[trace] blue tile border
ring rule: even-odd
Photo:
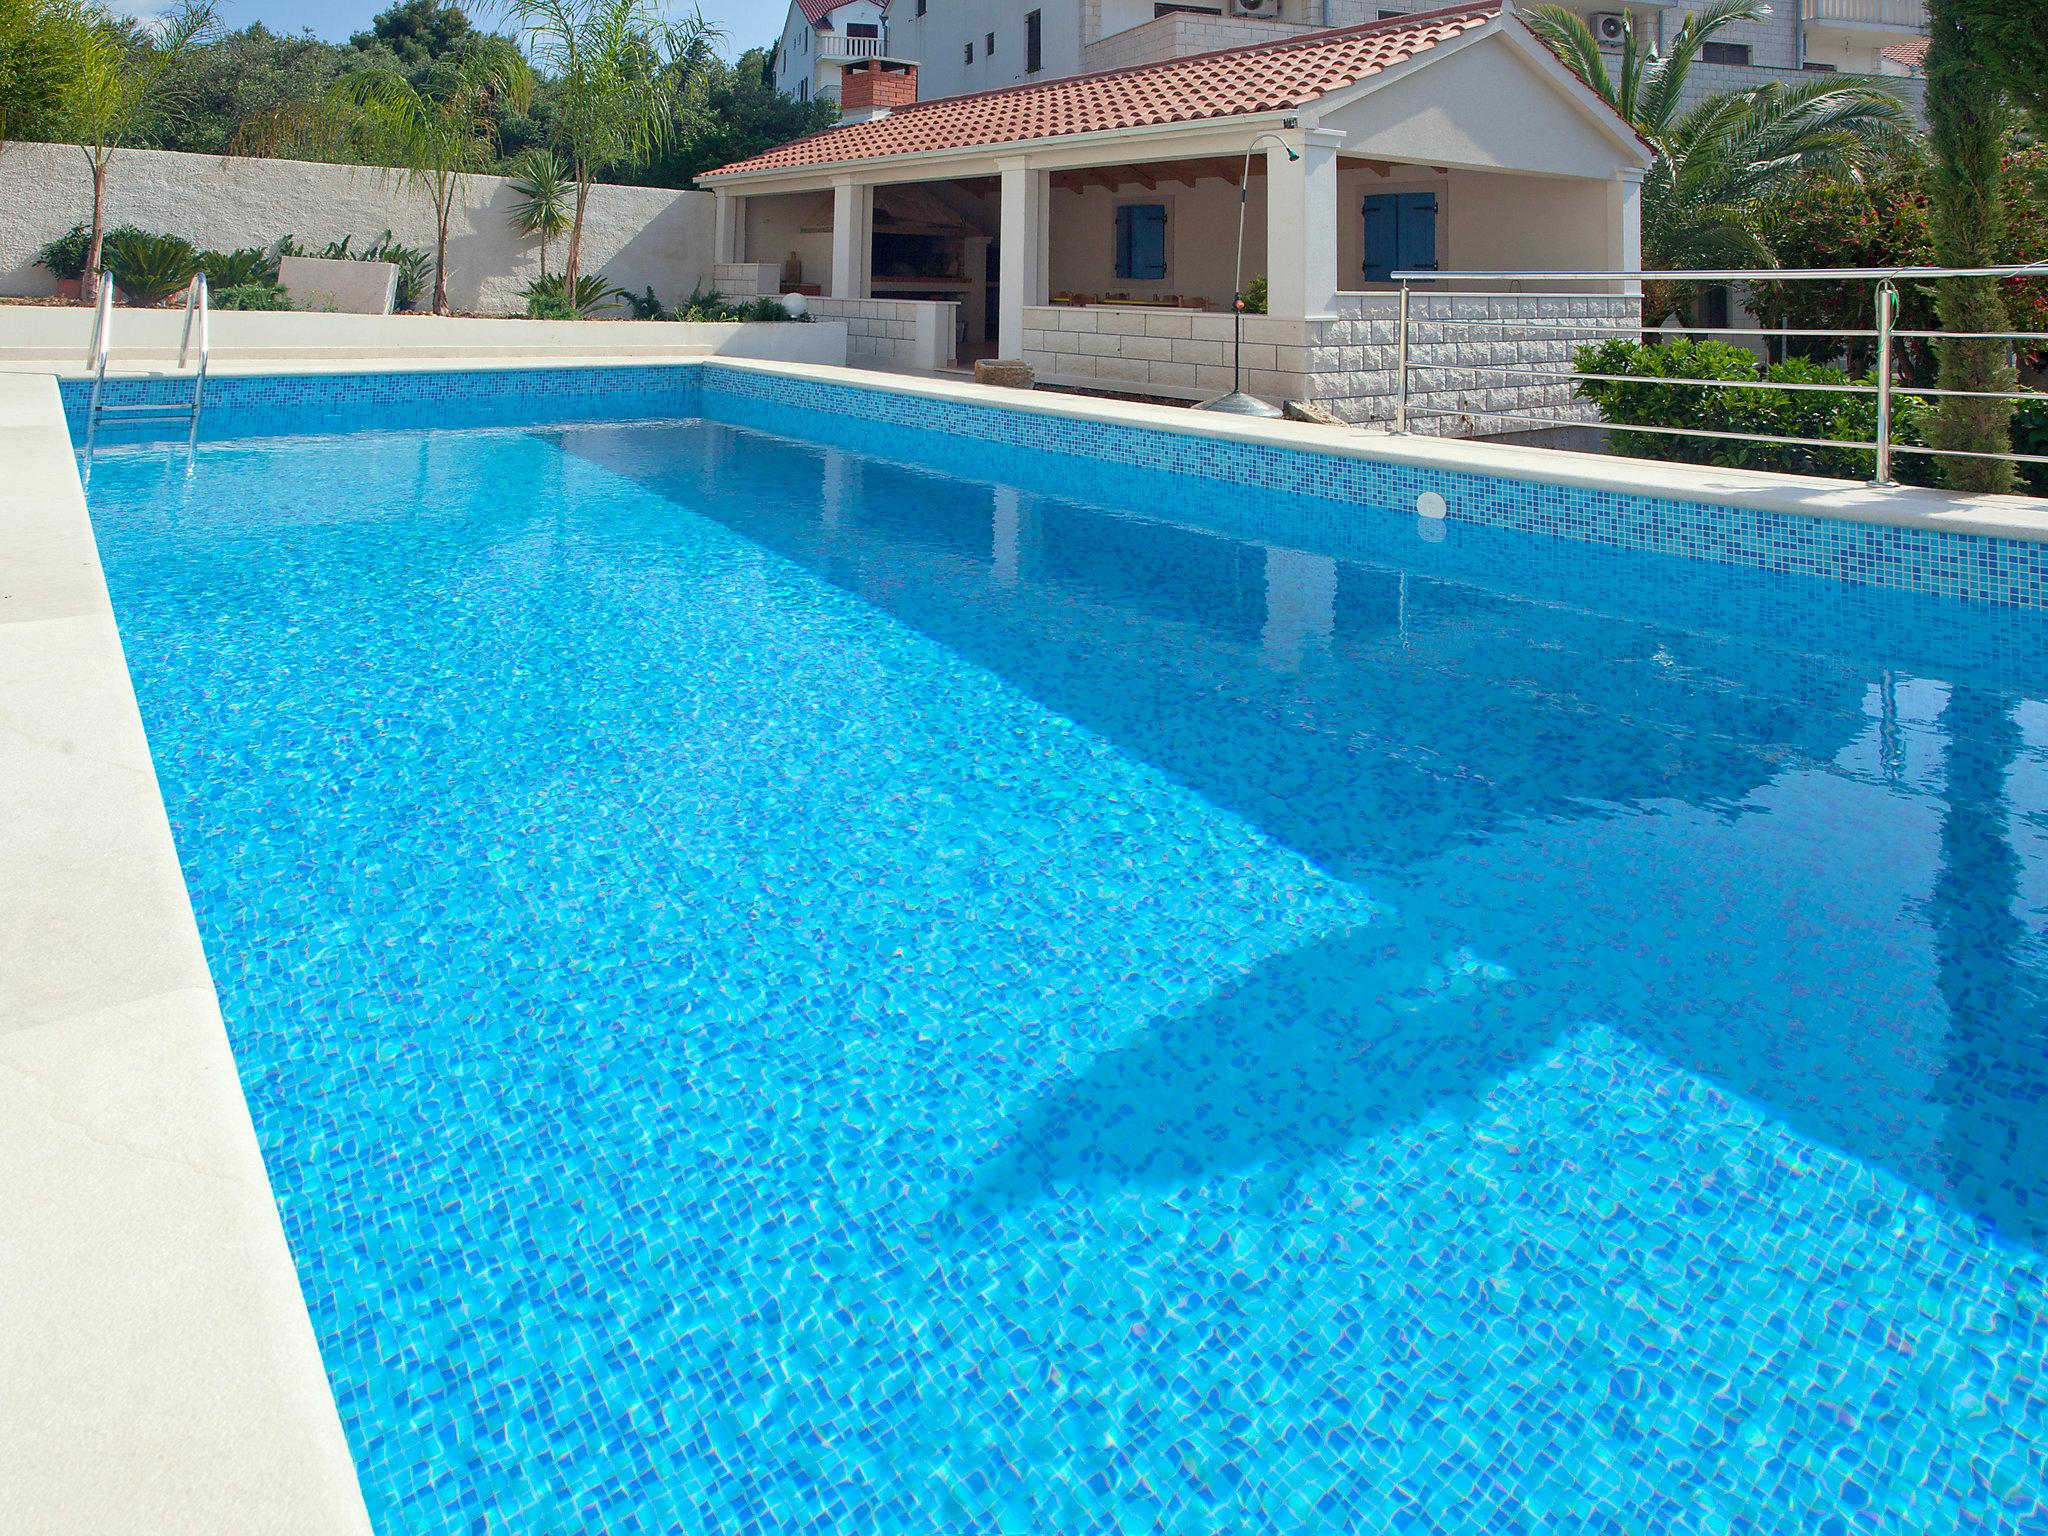
[[[1607,546],[2030,609],[2048,609],[2048,545],[1982,535],[1887,526],[1571,487],[1042,414],[719,366],[706,363],[697,407],[717,418],[721,399],[751,400],[1153,468],[1271,491],[1406,511],[1424,490],[1444,496],[1450,519]]]
[[[1425,490],[1443,495],[1452,520],[1610,547],[2025,609],[2048,609],[2048,545],[1988,535],[1888,526],[1521,480],[963,402],[890,389],[693,361],[682,363],[217,376],[209,381],[204,438],[438,427],[512,426],[581,420],[743,414],[742,406],[776,408],[775,431],[800,431],[795,411],[1023,446],[1111,464],[1136,466],[1261,490],[1405,512]],[[189,382],[169,378],[117,381],[112,398],[125,403],[186,398]],[[74,379],[59,384],[73,440],[82,439],[90,381]],[[108,443],[183,435],[162,423],[101,430]]]
[[[212,376],[207,382],[201,439],[433,427],[451,428],[535,424],[571,420],[692,415],[699,365],[685,362],[594,367],[524,367]],[[107,399],[117,403],[186,404],[191,395],[190,377],[109,380]],[[90,379],[64,379],[58,385],[73,442],[83,442],[91,389]],[[102,422],[101,440],[112,443],[184,437],[183,423],[124,425],[110,419]]]

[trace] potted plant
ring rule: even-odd
[[[36,253],[35,262],[50,271],[55,281],[58,296],[70,302],[79,302],[91,232],[84,223],[77,223],[69,230],[46,243]]]

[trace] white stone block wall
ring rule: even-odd
[[[845,323],[848,334],[848,361],[853,365],[936,371],[953,363],[959,306],[956,302],[876,298],[855,300],[808,296],[805,301],[812,315]],[[714,268],[712,286],[729,300],[779,293],[781,268],[777,263],[720,263]]]
[[[1576,348],[1640,329],[1640,301],[1634,297],[1591,294],[1572,298],[1417,292],[1411,296],[1409,350],[1410,428],[1416,432],[1466,437],[1518,431],[1516,422],[1495,418],[1505,413],[1528,425],[1589,423],[1598,416],[1561,375],[1570,368]],[[1376,293],[1340,295],[1337,319],[1309,323],[1306,394],[1349,422],[1391,424],[1398,394],[1398,295]]]
[[[1025,309],[1024,358],[1042,380],[1077,386],[1199,400],[1232,388],[1232,317],[1227,313],[1159,308],[1103,306],[1032,306]],[[1269,397],[1288,398],[1301,395],[1306,359],[1306,329],[1303,321],[1248,315],[1244,322],[1243,368],[1246,389]]]
[[[124,149],[115,156],[109,175],[105,222],[178,235],[205,250],[269,245],[285,234],[312,250],[347,235],[358,250],[389,228],[400,243],[433,252],[435,231],[430,201],[398,175],[379,168]],[[581,267],[637,294],[650,286],[665,303],[678,302],[706,277],[712,260],[713,195],[706,192],[600,185],[592,189],[583,238]],[[91,215],[91,180],[85,156],[76,146],[10,142],[0,147],[0,295],[43,295],[56,291],[51,273],[33,263],[38,248]],[[449,299],[458,312],[523,315],[525,287],[539,271],[539,243],[512,230],[510,208],[516,197],[505,178],[481,175],[462,177],[449,240]],[[565,252],[560,239],[550,242],[550,268],[559,272]]]
[[[1597,419],[1566,380],[1507,370],[1566,370],[1577,347],[1638,328],[1640,303],[1632,297],[1592,294],[1574,298],[1416,293],[1411,300],[1410,377],[1413,431],[1476,437],[1517,430],[1515,423],[1467,413],[1510,413],[1530,424],[1577,424]],[[1037,306],[1025,312],[1025,359],[1045,382],[1181,399],[1207,398],[1232,388],[1232,317],[1223,313],[1102,306]],[[1335,319],[1311,321],[1252,315],[1244,319],[1243,388],[1270,400],[1312,399],[1354,423],[1391,423],[1397,398],[1397,294],[1341,295]]]

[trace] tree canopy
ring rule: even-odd
[[[445,97],[478,71],[509,76],[521,55],[514,38],[478,25],[462,7],[445,0],[399,0],[343,43],[274,31],[260,22],[206,39],[179,58],[174,83],[128,138],[135,145],[203,153],[330,159],[364,158],[369,145],[330,138],[318,144],[288,130],[353,76],[400,77],[425,99]],[[645,185],[687,187],[698,173],[831,124],[836,109],[828,102],[800,102],[775,92],[766,49],[750,49],[730,64],[706,55],[694,61],[665,135],[642,156],[621,158],[604,176]],[[60,67],[57,22],[77,12],[72,0],[0,0],[0,139],[60,140],[66,136],[57,112]],[[562,143],[564,98],[561,79],[543,68],[529,97],[506,93],[490,100],[487,140],[495,149],[484,169],[508,172],[526,151]],[[143,33],[127,26],[132,47],[144,46]]]

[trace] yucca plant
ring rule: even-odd
[[[522,154],[514,164],[509,186],[516,199],[508,213],[514,229],[520,234],[539,238],[540,276],[547,277],[549,243],[568,230],[571,218],[570,207],[573,197],[573,184],[566,169],[550,148],[532,148]]]
[[[155,306],[185,287],[200,268],[199,254],[192,244],[176,236],[123,228],[111,232],[104,240],[105,269],[134,305]]]

